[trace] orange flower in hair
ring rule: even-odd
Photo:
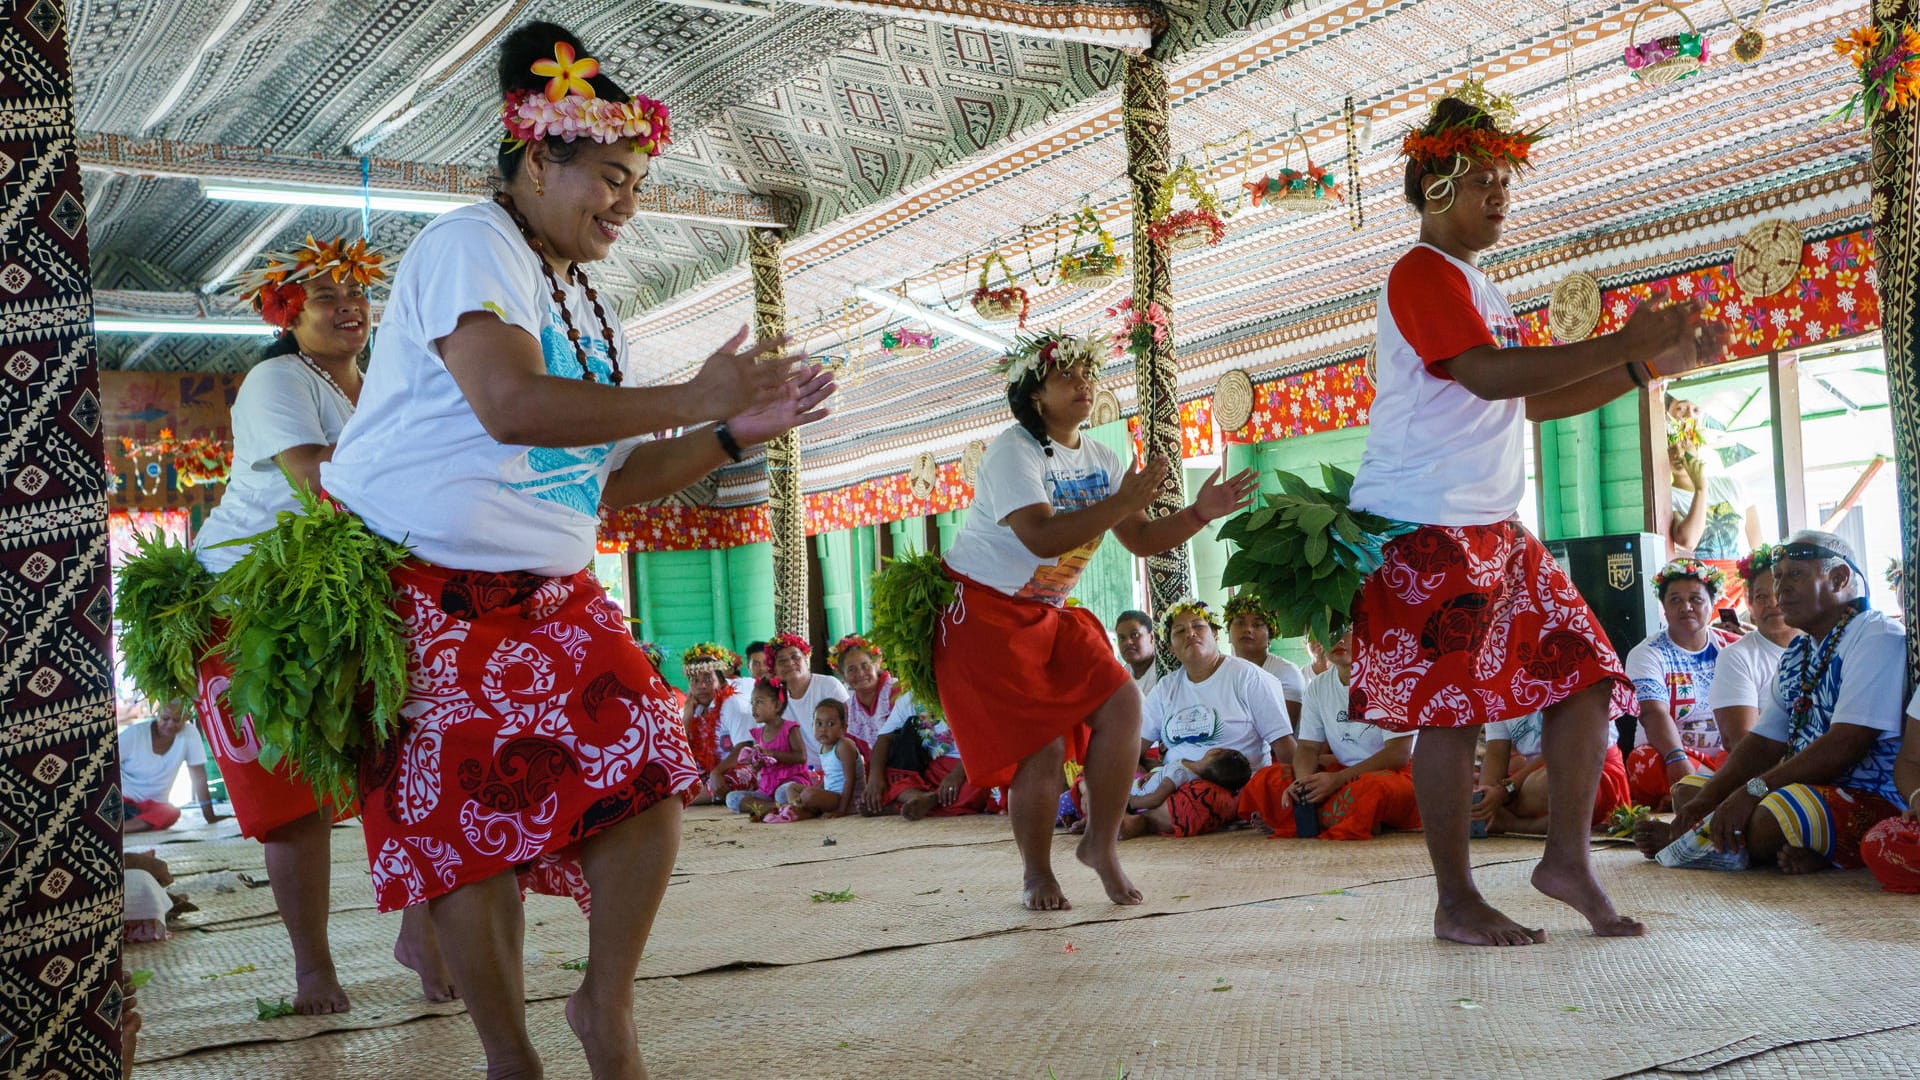
[[[569,43],[559,42],[554,45],[554,60],[537,60],[529,67],[533,74],[550,77],[544,93],[548,101],[557,102],[570,95],[591,99],[596,97],[596,91],[588,80],[598,75],[600,68],[598,61],[592,58],[576,58],[575,50]]]

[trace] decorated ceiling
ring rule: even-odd
[[[1524,121],[1550,125],[1489,268],[1524,305],[1575,268],[1616,277],[1725,261],[1742,232],[1762,217],[1789,217],[1813,237],[1857,230],[1866,218],[1865,145],[1858,121],[1836,118],[1856,84],[1830,43],[1866,15],[1860,0],[1695,0],[1680,12],[1606,0],[1387,0],[1279,5],[824,0],[611,5],[580,1],[92,0],[70,4],[83,140],[82,164],[158,140],[189,146],[256,147],[340,168],[358,160],[466,167],[444,190],[471,188],[491,157],[495,109],[488,43],[520,20],[548,17],[577,27],[615,76],[673,107],[677,140],[653,172],[662,211],[637,218],[599,278],[614,295],[650,378],[674,378],[751,317],[743,220],[789,223],[783,252],[790,324],[813,350],[851,365],[836,415],[805,435],[802,457],[809,491],[902,471],[924,449],[947,461],[1006,422],[988,348],[950,337],[918,357],[883,354],[880,331],[925,328],[855,297],[857,286],[895,292],[1005,339],[1016,327],[982,320],[964,302],[988,253],[1004,253],[1033,299],[1028,325],[1094,330],[1130,284],[1078,290],[1054,279],[1059,219],[1087,206],[1128,251],[1133,227],[1118,90],[1124,54],[1156,33],[1172,96],[1172,141],[1230,213],[1221,243],[1174,256],[1174,319],[1183,394],[1203,396],[1226,369],[1245,368],[1259,380],[1360,355],[1369,333],[1372,294],[1414,230],[1399,196],[1398,135],[1443,91],[1474,74],[1518,100]],[[210,202],[185,175],[143,176],[108,159],[87,173],[87,206],[104,311],[230,311],[218,281],[246,252],[311,232],[359,232],[361,213]],[[108,366],[240,371],[251,359],[241,338],[107,337]],[[1310,215],[1252,206],[1240,186],[1310,156],[1343,184],[1348,203]],[[1637,80],[1621,59],[1627,44],[1681,31],[1686,19],[1709,40],[1709,64],[1672,86]],[[401,249],[425,217],[374,211],[368,222],[376,243]],[[719,478],[723,503],[762,498],[762,474],[751,462]],[[1764,54],[1749,63],[1727,53],[1746,28],[1765,34]],[[734,221],[673,212],[691,200],[734,208]],[[1128,404],[1131,376],[1120,364],[1108,384]]]

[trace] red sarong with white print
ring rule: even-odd
[[[1611,682],[1613,716],[1637,714],[1637,701],[1618,657],[1585,600],[1538,540],[1516,521],[1482,526],[1424,526],[1385,545],[1383,565],[1366,579],[1353,608],[1351,714],[1391,731],[1474,725],[1515,718],[1554,705],[1593,685]]]
[[[691,788],[702,778],[667,685],[631,637],[622,614],[587,570],[565,577],[453,570],[415,561],[395,569],[396,609],[408,628],[408,689],[400,731],[362,765],[362,815],[378,907],[385,912],[407,907],[513,869],[525,889],[575,898],[585,912],[590,905],[577,858],[582,841]]]
[[[315,813],[319,807],[312,787],[283,764],[271,771],[257,761],[262,747],[248,716],[233,717],[226,696],[233,669],[216,650],[210,650],[200,661],[195,703],[201,732],[218,765],[242,836],[259,839],[275,830]],[[226,620],[214,620],[212,640],[221,641],[226,637]],[[341,808],[333,812],[333,820],[344,820],[353,816],[352,808]]]

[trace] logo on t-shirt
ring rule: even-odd
[[[612,443],[566,449],[562,448],[533,447],[521,458],[503,465],[503,479],[508,486],[538,499],[553,502],[586,515],[596,515],[602,494],[602,466],[614,447]],[[550,305],[540,339],[547,374],[563,378],[581,378],[579,357],[566,333],[557,311]],[[605,341],[584,336],[581,340],[589,368],[597,382],[610,383],[612,369]]]
[[[1202,703],[1181,709],[1168,718],[1162,729],[1162,742],[1169,749],[1176,746],[1202,746],[1214,744],[1221,739],[1222,733],[1218,715],[1214,709]]]
[[[1523,346],[1525,342],[1524,329],[1518,321],[1511,316],[1499,315],[1488,319],[1488,326],[1499,348],[1514,348]]]
[[[1104,537],[1101,536],[1061,556],[1054,565],[1037,566],[1028,584],[1015,594],[1021,598],[1039,599],[1056,606],[1061,605],[1072,590]],[[1097,468],[1089,472],[1069,475],[1049,471],[1044,479],[1050,506],[1057,512],[1085,509],[1107,497],[1112,484],[1106,470]]]

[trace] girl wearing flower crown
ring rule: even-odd
[[[668,688],[590,572],[599,510],[661,497],[742,456],[742,450],[824,415],[832,376],[786,351],[784,338],[745,345],[745,327],[704,361],[687,383],[641,386],[610,304],[590,284],[586,267],[608,257],[637,208],[637,191],[669,136],[665,106],[624,92],[566,29],[538,21],[516,28],[499,50],[503,130],[498,197],[440,216],[419,233],[396,280],[359,408],[322,473],[327,491],[377,536],[410,546],[412,558],[394,572],[395,600],[416,669],[434,673],[400,708],[400,730],[362,764],[363,822],[381,911],[427,903],[441,937],[462,943],[446,957],[495,1075],[538,1075],[541,1066],[524,1022],[519,886],[570,892],[593,915],[591,963],[566,1012],[596,1077],[643,1074],[633,1021],[633,977],[675,859],[683,797],[702,779]],[[692,358],[656,359],[667,370]]]
[[[972,785],[1008,788],[1015,837],[1024,863],[1023,900],[1031,911],[1069,907],[1050,865],[1052,830],[1068,757],[1086,764],[1090,824],[1078,848],[1078,859],[1096,871],[1113,903],[1138,904],[1142,897],[1121,868],[1116,847],[1139,750],[1141,695],[1113,653],[1099,619],[1084,608],[1064,606],[1090,557],[1109,531],[1130,551],[1143,557],[1185,543],[1209,522],[1244,507],[1256,485],[1252,469],[1226,480],[1211,476],[1187,508],[1152,520],[1146,512],[1168,471],[1159,459],[1129,469],[1111,449],[1081,434],[1108,343],[1051,333],[1026,341],[1000,364],[1016,424],[990,443],[979,468],[972,509],[945,562],[957,596],[941,618],[932,653],[941,703]]]
[[[1582,912],[1600,935],[1640,934],[1642,925],[1616,913],[1588,863],[1588,822],[1613,714],[1634,711],[1630,685],[1597,622],[1566,576],[1515,517],[1525,486],[1523,451],[1526,424],[1588,411],[1658,377],[1678,374],[1719,358],[1725,346],[1724,327],[1703,321],[1697,304],[1644,303],[1615,334],[1566,345],[1524,348],[1513,313],[1477,263],[1503,234],[1515,170],[1527,163],[1538,134],[1513,128],[1511,104],[1474,85],[1437,103],[1430,119],[1403,142],[1406,198],[1420,216],[1419,243],[1394,266],[1378,300],[1377,391],[1364,459],[1351,490],[1351,506],[1421,527],[1388,543],[1382,567],[1367,579],[1353,609],[1352,713],[1393,731],[1421,729],[1413,764],[1419,810],[1440,893],[1434,925],[1436,935],[1474,945],[1526,944],[1544,939],[1489,906],[1473,884],[1468,851],[1470,796],[1479,725],[1545,709],[1544,752],[1552,782],[1549,849],[1532,877],[1536,887]]]

